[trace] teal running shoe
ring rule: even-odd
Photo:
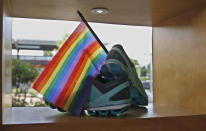
[[[120,115],[127,110],[127,107],[130,106],[129,101],[129,82],[127,81],[127,77],[119,77],[118,79],[110,81],[108,79],[105,79],[105,76],[99,75],[94,81],[92,86],[91,89],[87,104],[85,108],[88,114],[93,116],[96,115],[104,116],[113,115]]]
[[[116,80],[119,76],[123,76],[127,75],[128,77],[129,82],[130,86],[130,104],[133,106],[144,106],[148,105],[148,97],[143,87],[142,83],[138,77],[135,66],[134,65],[129,58],[121,45],[114,45],[108,55],[105,63],[101,69],[101,73],[104,77],[105,76],[110,79],[110,81]]]

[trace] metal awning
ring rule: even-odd
[[[12,43],[12,49],[28,50],[40,50],[53,51],[51,50],[56,49],[58,48],[56,44],[57,44],[57,41],[53,41],[37,40],[28,40],[21,39],[17,40],[13,40]]]

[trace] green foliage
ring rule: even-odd
[[[151,64],[149,64],[147,65],[148,73],[151,73]]]
[[[43,54],[43,56],[53,56],[52,51],[44,51]]]
[[[13,99],[12,102],[12,107],[24,107],[25,105],[25,101],[23,100]]]
[[[30,64],[31,63],[26,63],[19,60],[13,59],[12,60],[12,87],[16,87],[18,88],[20,83],[23,84],[25,84],[29,82],[33,82],[38,75],[40,70],[39,68],[35,66]]]
[[[37,107],[49,106],[47,104],[39,102],[36,102],[34,106]]]
[[[134,65],[136,69],[136,72],[139,73],[140,67],[139,68],[139,63],[136,59],[132,59],[130,58],[131,61]]]
[[[135,59],[130,59],[136,67],[137,66],[139,65],[139,62]]]
[[[150,66],[152,65],[148,64],[149,65],[141,67],[139,66],[139,62],[135,59],[130,59],[135,66],[137,73],[141,73],[140,74],[142,80],[146,80],[150,78],[145,77],[148,76],[146,75],[150,73]]]
[[[149,69],[147,69],[144,65],[141,69],[141,76],[145,76],[143,77],[147,76],[148,72],[149,74]]]
[[[12,91],[12,93],[16,94],[17,93],[21,94],[25,93],[25,90],[23,90],[19,88],[13,88]]]
[[[149,80],[149,78],[147,77],[140,77],[140,80],[143,81]]]

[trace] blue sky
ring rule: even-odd
[[[111,46],[107,46],[108,50],[115,44],[122,44],[125,50],[130,58],[137,59],[141,65],[145,65],[149,64],[151,60],[152,46],[152,28],[150,27],[135,26],[121,25],[108,24],[94,23],[89,23],[92,28],[103,43],[109,43],[110,45]],[[70,35],[80,22],[68,21],[47,20],[33,19],[13,18],[13,20],[12,35],[13,39],[21,39],[44,40],[59,40],[63,38],[64,34],[69,33]],[[28,55],[33,55],[35,54],[42,55],[42,52],[28,51],[21,51],[21,54]],[[15,50],[13,53],[15,54]]]

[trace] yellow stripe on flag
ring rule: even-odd
[[[43,94],[45,93],[52,81],[55,77],[58,72],[62,66],[66,59],[73,49],[77,44],[85,35],[88,31],[87,27],[77,39],[75,42],[74,40],[74,42],[69,49],[65,54],[59,63],[50,77],[42,89],[40,93]]]

